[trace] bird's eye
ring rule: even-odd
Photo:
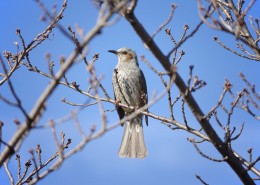
[[[123,51],[122,54],[126,55],[128,53],[125,51]]]

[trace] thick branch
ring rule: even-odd
[[[142,40],[151,51],[165,69],[165,70],[169,72],[170,77],[174,79],[176,84],[192,112],[200,124],[205,132],[208,136],[217,150],[222,154],[223,158],[227,158],[226,162],[227,162],[239,177],[244,184],[255,184],[247,172],[238,159],[222,140],[219,137],[207,119],[205,119],[205,116],[201,109],[194,98],[190,92],[186,93],[187,87],[180,75],[174,71],[174,67],[170,63],[169,59],[165,56],[153,40],[135,16],[133,12],[126,14],[125,16],[127,20]]]
[[[58,71],[55,76],[50,83],[43,92],[39,98],[35,105],[32,109],[29,115],[29,119],[26,120],[17,131],[13,136],[9,142],[8,145],[1,154],[0,157],[0,165],[1,167],[4,161],[5,161],[13,155],[15,150],[19,148],[21,141],[21,139],[25,137],[31,129],[35,126],[38,115],[39,116],[42,109],[43,108],[46,101],[56,88],[59,83],[59,82],[66,72],[74,62],[80,53],[81,50],[93,39],[95,35],[99,34],[101,29],[106,25],[106,23],[116,10],[120,9],[124,4],[124,2],[120,3],[117,7],[105,14],[106,11],[101,12],[102,17],[99,18],[96,24],[89,32],[85,37],[79,47],[75,49]]]

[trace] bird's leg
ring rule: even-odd
[[[137,111],[140,107],[138,105],[134,107],[134,111]],[[141,113],[137,113],[137,116],[141,115]]]
[[[121,101],[116,99],[115,102],[115,107],[118,108],[119,107],[119,103],[121,103]]]

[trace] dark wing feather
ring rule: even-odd
[[[125,112],[122,107],[121,107],[117,105],[116,104],[116,109],[119,117],[121,121],[125,116]],[[121,123],[121,126],[125,125],[123,124],[125,123]],[[114,96],[116,101],[117,101],[115,96]]]
[[[141,69],[140,72],[141,70],[141,76],[140,80],[141,86],[141,91],[144,96],[141,97],[143,97],[142,102],[142,106],[146,105],[148,102],[148,98],[147,87],[145,78],[143,73]],[[148,125],[148,117],[149,116],[145,115],[145,120],[147,127]],[[148,113],[148,108],[146,110]]]

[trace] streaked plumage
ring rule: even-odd
[[[114,53],[118,56],[118,63],[115,68],[112,78],[112,82],[114,91],[115,99],[120,102],[124,104],[129,105],[140,108],[146,104],[148,99],[147,94],[147,90],[145,78],[143,73],[139,67],[136,54],[133,50],[126,48],[122,48],[116,51],[112,50],[108,51]],[[147,153],[146,147],[144,141],[142,119],[143,115],[137,115],[136,117],[124,123],[124,132],[121,145],[119,151],[119,157],[138,158],[142,158],[146,157]],[[118,106],[117,109],[118,114],[121,120],[126,116],[132,113],[132,110],[124,108]],[[148,118],[146,115],[146,122],[148,125]]]

